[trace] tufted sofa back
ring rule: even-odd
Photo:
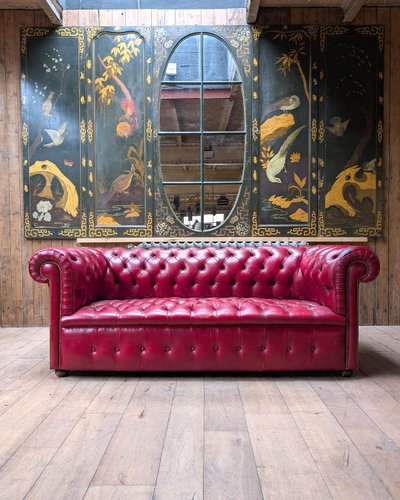
[[[112,299],[158,297],[230,297],[296,298],[304,294],[302,290],[303,285],[300,262],[307,247],[279,246],[237,248],[233,247],[216,248],[212,247],[204,248],[134,248],[130,249],[116,248],[102,250],[107,262],[106,274],[98,297],[102,299]]]

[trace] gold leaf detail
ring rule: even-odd
[[[323,120],[321,120],[319,124],[318,137],[319,142],[321,145],[324,141],[325,133],[325,125]]]
[[[152,128],[152,122],[149,118],[147,121],[146,133],[146,137],[148,142],[151,142],[153,133]]]
[[[81,120],[80,127],[80,135],[81,143],[85,143],[86,141],[86,125],[84,120]]]
[[[24,121],[22,129],[22,138],[24,146],[27,146],[28,142],[28,126]]]
[[[93,141],[93,125],[92,120],[89,120],[87,124],[87,134],[89,143],[92,143]]]
[[[378,121],[377,130],[377,134],[378,142],[381,143],[382,143],[383,137],[383,125],[382,120],[380,120]]]
[[[311,137],[313,142],[317,141],[316,140],[318,130],[317,127],[317,122],[315,118],[312,119],[311,132]]]

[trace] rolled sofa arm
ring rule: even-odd
[[[40,250],[33,255],[29,262],[29,273],[34,280],[43,283],[49,283],[56,293],[52,294],[52,311],[57,310],[63,315],[69,315],[73,313],[79,308],[97,299],[98,292],[103,282],[107,268],[107,262],[102,250],[94,248],[53,248],[49,247]],[[60,304],[54,304],[57,299]]]
[[[374,280],[379,274],[379,258],[369,247],[336,245],[316,245],[308,248],[304,253],[300,265],[298,294],[308,299],[329,307],[338,314],[345,315],[347,310],[349,295],[357,292],[358,282],[368,282]]]

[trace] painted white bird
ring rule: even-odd
[[[51,116],[52,106],[52,99],[54,95],[54,93],[52,90],[48,95],[47,99],[46,99],[42,105],[42,111],[43,115],[47,116],[47,117]]]
[[[277,154],[272,157],[269,162],[266,169],[266,175],[269,181],[273,183],[282,183],[282,180],[276,176],[283,170],[285,166],[286,158],[288,152],[291,146],[303,128],[305,128],[305,125],[299,127],[290,134],[283,143],[280,148]]]
[[[342,121],[341,117],[335,116],[330,119],[331,126],[326,125],[326,129],[330,131],[333,134],[337,136],[342,136],[344,133],[349,123],[350,119],[348,119],[344,121]]]
[[[289,97],[282,100],[279,109],[285,112],[293,110],[299,107],[300,105],[300,99],[297,95],[293,95]]]
[[[65,121],[59,128],[58,130],[49,129],[45,129],[45,131],[50,137],[52,142],[43,145],[44,147],[48,147],[48,148],[57,146],[61,145],[64,141],[66,130],[67,125],[67,121]]]
[[[286,113],[295,109],[299,107],[301,103],[300,98],[296,95],[292,95],[283,98],[273,103],[266,108],[263,112],[263,116],[260,123],[262,123],[266,120],[267,116],[279,110]]]

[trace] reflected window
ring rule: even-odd
[[[165,67],[160,90],[160,119],[159,136],[160,160],[163,186],[172,210],[179,221],[186,227],[194,231],[201,232],[216,229],[228,218],[234,206],[242,184],[246,136],[245,129],[245,116],[242,84],[239,70],[230,50],[222,40],[211,34],[200,33],[188,36],[178,43]]]

